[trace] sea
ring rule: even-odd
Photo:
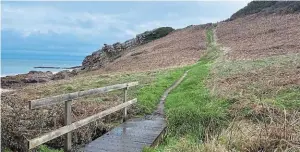
[[[1,77],[14,75],[27,73],[30,71],[50,71],[55,73],[64,70],[64,69],[42,68],[33,68],[36,67],[69,67],[80,66],[85,56],[84,55],[80,56],[81,55],[74,56],[76,55],[58,54],[50,54],[44,55],[46,54],[31,53],[33,54],[25,53],[5,53],[9,51],[3,51],[2,49],[1,54]]]

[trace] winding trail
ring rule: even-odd
[[[189,70],[185,71],[183,75],[175,82],[164,92],[160,99],[160,101],[156,111],[151,115],[154,115],[165,116],[164,111],[164,106],[165,100],[170,92],[174,89],[183,81],[187,74],[188,74]]]

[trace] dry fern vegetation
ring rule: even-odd
[[[196,63],[198,61],[204,50],[206,50],[205,32],[205,28],[198,25],[196,26],[192,26],[177,30],[172,32],[166,36],[148,43],[136,47],[128,50],[123,56],[110,63],[103,68],[100,72],[117,72],[136,71],[155,70],[165,68],[175,67],[179,67]]]
[[[300,33],[299,27],[300,15],[299,14],[276,16],[272,15],[255,17],[249,16],[232,21],[219,24],[217,28],[217,34],[218,42],[224,47],[222,55],[215,62],[211,70],[211,77],[207,83],[213,95],[228,99],[232,105],[228,110],[233,120],[227,129],[225,129],[220,133],[219,137],[208,142],[208,144],[214,144],[218,147],[223,143],[227,150],[246,151],[300,151],[300,121],[299,119],[300,109]],[[243,22],[248,24],[242,24]]]

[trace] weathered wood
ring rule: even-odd
[[[65,126],[70,125],[72,122],[71,112],[71,108],[72,100],[67,100],[69,101],[65,101],[65,109],[64,114],[65,114],[64,118],[64,122]],[[73,134],[70,132],[66,134],[65,137],[65,141],[64,148],[65,152],[67,152],[71,151],[72,139],[71,135]]]
[[[125,107],[123,113],[123,122],[125,122],[127,118],[127,107]],[[128,87],[124,88],[124,99],[123,103],[125,103],[127,100],[127,95]]]
[[[83,126],[87,124],[97,120],[106,116],[112,113],[122,109],[132,104],[137,102],[137,101],[136,97],[135,99],[131,100],[116,106],[106,110],[99,113],[86,118],[79,121],[75,122],[71,124],[60,128],[51,132],[45,134],[39,137],[29,140],[28,144],[29,149],[35,148],[36,147],[46,142],[56,138],[74,130]]]
[[[131,83],[118,84],[110,86],[103,87],[101,88],[91,89],[89,90],[76,92],[72,93],[64,94],[56,96],[49,97],[35,100],[30,101],[29,104],[29,108],[32,109],[38,108],[40,107],[52,105],[63,102],[69,100],[75,99],[81,97],[94,94],[104,93],[116,90],[134,86],[138,85],[138,82],[129,82]]]
[[[86,145],[82,151],[89,152],[114,152],[118,151],[123,152],[141,152],[145,146],[153,146],[159,142],[159,136],[161,136],[166,127],[166,120],[162,117],[154,117],[151,119],[147,119],[139,118],[128,120],[113,129],[100,137],[94,140],[90,143]]]

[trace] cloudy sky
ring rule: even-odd
[[[2,58],[8,58],[17,54],[43,54],[49,55],[57,54],[62,55],[83,56],[87,55],[101,47],[105,43],[110,44],[118,41],[122,42],[128,39],[135,37],[136,34],[162,26],[170,26],[174,28],[182,28],[192,24],[201,24],[209,22],[216,22],[226,19],[235,12],[246,5],[248,1],[243,1],[219,2],[216,1],[212,2],[1,2],[2,6],[1,12]]]

